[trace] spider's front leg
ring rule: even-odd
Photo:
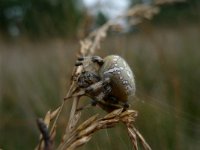
[[[111,88],[109,84],[110,83],[110,79],[109,78],[105,78],[105,79],[95,83],[84,89],[85,93],[84,91],[85,95],[88,95],[91,99],[92,97],[92,99],[91,103],[81,107],[76,110],[82,110],[86,108],[88,108],[92,106],[96,106],[97,104],[101,103],[100,100],[101,102],[104,98],[105,97],[111,92]]]
[[[83,64],[83,62],[89,60],[90,60],[95,63],[96,63],[100,66],[102,66],[104,63],[104,61],[101,57],[97,56],[91,56],[87,57],[79,57],[76,62],[75,65],[76,66],[84,65]]]
[[[101,67],[104,63],[104,61],[101,57],[97,56],[92,56],[91,59],[93,62],[99,64]]]
[[[128,103],[128,101],[120,101],[115,97],[111,95],[109,95],[103,100],[107,103],[106,104],[112,105],[115,106],[113,105],[123,107],[125,109],[129,108],[130,107]]]
[[[111,102],[107,101],[98,101],[97,105],[98,103],[98,107],[99,106],[104,110],[108,112],[112,112],[113,110],[123,108],[124,111],[128,109],[129,108],[129,104],[127,103],[121,103],[117,102],[116,104],[114,101],[114,103],[110,101]]]
[[[110,78],[106,78],[104,79],[99,81],[91,85],[85,89],[85,92],[90,94],[91,92],[91,96],[92,95],[99,92],[100,91],[104,91],[106,88],[106,86],[107,88],[110,82]],[[108,90],[111,90],[111,88],[106,89]],[[111,91],[107,91],[109,92]]]

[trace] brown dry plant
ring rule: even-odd
[[[138,113],[134,110],[129,110],[123,111],[123,109],[117,109],[103,117],[99,118],[97,114],[91,117],[77,127],[77,124],[81,116],[81,111],[77,111],[78,106],[80,98],[80,96],[76,97],[72,97],[73,101],[68,123],[64,132],[63,130],[63,135],[62,139],[57,147],[53,145],[56,134],[57,121],[64,106],[65,99],[59,107],[53,111],[48,111],[44,119],[38,119],[37,122],[41,134],[39,139],[39,143],[35,149],[40,150],[50,150],[54,149],[63,150],[73,150],[83,145],[89,141],[94,133],[99,130],[107,128],[111,128],[115,126],[122,121],[126,126],[128,134],[131,140],[134,149],[138,150],[138,139],[142,145],[145,150],[152,150],[148,144],[138,130],[134,127],[133,123],[134,123]],[[159,0],[159,2],[154,5],[137,5],[130,9],[124,14],[112,20],[110,20],[100,27],[94,31],[89,34],[86,38],[80,41],[80,49],[77,54],[77,57],[82,56],[90,56],[94,54],[96,50],[100,50],[100,43],[107,35],[107,33],[110,28],[118,26],[117,22],[119,19],[128,18],[130,24],[137,25],[145,19],[150,19],[159,12],[159,8],[157,4],[164,4],[170,1],[162,0],[164,1]],[[68,91],[65,97],[69,97],[76,92],[77,86],[77,79],[80,74],[82,70],[82,66],[78,66],[73,69],[72,73],[70,86]],[[173,0],[174,3],[177,0]]]

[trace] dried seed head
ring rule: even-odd
[[[73,150],[83,145],[84,144],[87,143],[91,139],[91,136],[85,136],[75,141],[69,148],[65,148],[65,149],[67,149],[67,150]],[[64,149],[64,148],[63,149]]]
[[[57,109],[50,113],[52,114],[50,116],[51,120],[55,118],[59,112],[60,111],[60,107],[57,108]]]
[[[89,126],[78,133],[78,137],[80,137],[88,135],[92,133],[93,131],[94,133],[95,128],[99,125],[97,124],[99,123],[95,122]]]
[[[97,120],[98,114],[97,114],[93,116],[88,119],[80,125],[78,126],[77,131],[78,131],[82,130],[86,128],[90,125]]]
[[[123,112],[120,114],[120,117],[129,116],[137,117],[138,112],[134,110],[127,110]]]
[[[123,108],[121,108],[116,110],[115,110],[108,114],[103,118],[103,120],[110,119],[120,115],[123,110]]]

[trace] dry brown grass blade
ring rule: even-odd
[[[113,112],[106,115],[103,119],[104,120],[115,118],[115,117],[120,115],[122,113],[123,109],[123,108],[115,110]]]
[[[37,119],[37,124],[39,129],[41,133],[41,135],[40,142],[36,148],[36,149],[41,150],[52,150],[53,148],[52,142],[50,138],[50,134],[49,133],[47,124],[42,120],[44,119],[39,118],[41,119]]]
[[[50,109],[46,114],[44,118],[44,120],[40,119],[37,120],[37,123],[39,128],[41,132],[40,136],[39,137],[39,143],[35,149],[44,149],[44,138],[42,137],[46,136],[44,134],[46,133],[42,133],[43,130],[47,130],[48,128],[50,124],[51,118],[51,114]],[[47,129],[41,129],[43,128],[47,128]]]
[[[87,120],[82,123],[82,124],[77,127],[77,131],[80,131],[87,127],[91,124],[97,120],[98,114],[95,115],[91,117]]]
[[[98,122],[92,122],[94,123],[90,124],[91,125],[87,127],[83,130],[79,131],[77,135],[80,137],[87,136],[94,132],[98,125]]]
[[[77,130],[71,134],[71,136],[64,140],[60,146],[59,145],[58,150],[67,149],[70,147],[71,147],[71,145],[80,139],[84,137],[90,136],[93,131],[94,133],[95,128],[96,130],[97,122],[93,122],[93,123],[86,127],[85,128],[81,128],[81,130]],[[74,145],[73,147],[75,147]]]
[[[62,138],[62,140],[59,146],[58,145],[58,149],[64,149],[66,148],[62,148],[65,147],[69,140],[70,141],[72,137],[73,139],[73,132],[75,129],[75,127],[77,123],[78,122],[80,117],[81,117],[81,111],[78,111],[77,113],[76,111],[73,119],[67,127],[67,129],[64,134]]]
[[[73,150],[83,145],[88,142],[91,138],[91,136],[85,136],[77,140],[73,143],[72,144],[69,148],[66,149],[68,150]]]
[[[141,133],[133,126],[133,128],[132,128],[138,137],[140,141],[141,139],[141,142],[145,150],[151,150],[151,148],[142,135],[143,134],[139,134]]]
[[[51,120],[55,118],[58,114],[60,110],[61,107],[60,106],[52,112],[51,111],[51,115],[50,116]]]
[[[66,138],[67,136],[71,136],[69,135],[74,131],[75,127],[79,120],[81,116],[81,111],[77,111],[79,112],[75,112],[74,118],[70,121],[69,127],[68,131],[69,129],[69,133],[67,131],[66,133],[68,133],[68,134],[66,134]]]
[[[142,18],[149,19],[149,20],[153,18],[153,16],[159,13],[159,8],[155,6],[151,5],[137,4],[139,5],[136,5],[131,9],[128,11],[126,15],[132,17],[138,17],[142,19]]]
[[[70,116],[67,127],[66,128],[64,136],[66,139],[69,135],[70,137],[70,135],[78,122],[80,117],[81,117],[81,114],[79,110],[79,117],[77,114],[76,110],[78,106],[79,98],[80,97],[74,97],[73,100],[72,108],[70,114]]]
[[[122,118],[126,116],[133,116],[133,118],[136,118],[138,114],[139,113],[135,110],[128,110],[124,111],[124,112],[120,114],[121,119]]]
[[[54,142],[56,135],[56,131],[57,127],[56,125],[50,134],[50,141],[52,141],[52,145],[53,145],[53,141]],[[53,147],[54,146],[52,146],[52,147]]]
[[[129,127],[127,127],[129,137],[130,137],[132,144],[134,148],[134,150],[138,150],[137,139],[135,132]]]
[[[58,150],[67,149],[75,149],[81,145],[87,144],[86,143],[90,140],[83,140],[88,138],[90,139],[93,134],[98,131],[102,129],[114,127],[117,124],[124,120],[128,121],[130,120],[132,121],[127,123],[130,124],[134,121],[137,113],[137,112],[132,110],[128,110],[124,112],[122,112],[122,109],[117,109],[103,117],[99,119],[97,119],[97,115],[95,115],[91,117],[80,125],[79,126],[71,135],[67,140],[66,138],[62,145],[59,146]],[[137,142],[135,139],[135,146],[133,147],[137,148]],[[133,118],[131,119],[126,119],[128,118]],[[132,130],[133,133],[132,134],[135,132]],[[136,138],[136,133],[135,136]]]
[[[51,119],[51,114],[50,109],[46,114],[46,115],[44,119],[44,123],[46,124],[47,128],[49,127]]]
[[[49,134],[48,128],[49,128],[51,121],[51,120],[55,118],[58,113],[60,109],[60,107],[57,108],[57,109],[52,112],[49,110],[46,114],[44,118],[44,120],[40,119],[37,121],[39,129],[40,129],[41,133],[40,137],[40,141],[38,145],[35,149],[42,149],[40,150],[44,149],[45,145],[44,142],[45,144],[44,138],[45,140],[44,136],[48,136],[46,135]],[[49,139],[49,141],[53,141],[54,138],[56,134],[56,130],[55,125],[53,129],[50,133],[48,141]],[[45,130],[47,131],[44,131]],[[44,133],[45,132],[47,133]]]

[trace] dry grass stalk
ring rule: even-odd
[[[53,130],[52,130],[49,135],[49,133],[48,129],[52,120],[56,117],[60,109],[60,107],[57,108],[57,109],[52,112],[50,111],[47,112],[45,116],[44,120],[40,118],[40,119],[37,120],[37,123],[41,133],[39,143],[37,147],[34,149],[52,149],[52,144],[56,134],[56,126],[54,126]]]
[[[133,110],[128,110],[123,112],[123,109],[117,109],[103,117],[99,119],[98,118],[97,119],[98,115],[94,115],[77,127],[78,128],[74,131],[69,139],[63,142],[58,149],[60,150],[64,149],[68,149],[73,150],[84,144],[86,144],[91,138],[93,133],[97,131],[102,129],[114,127],[117,123],[122,122],[126,124],[132,124],[137,116],[137,112]],[[137,146],[137,141],[135,138],[134,142]],[[135,132],[133,129],[132,132]],[[136,132],[135,135],[137,135]]]
[[[121,121],[127,126],[128,133],[130,137],[133,144],[134,149],[136,150],[138,149],[137,142],[137,138],[140,140],[145,150],[150,150],[150,147],[136,128],[131,124],[134,122],[138,112],[132,110],[128,110],[122,113],[122,109],[116,110],[110,113],[101,119],[97,119],[97,116],[95,115],[87,120],[83,123],[76,129],[75,128],[81,116],[81,113],[76,111],[80,97],[74,97],[72,107],[70,114],[69,120],[61,142],[58,149],[68,149],[72,150],[88,142],[91,138],[93,133],[101,129],[113,127],[114,126]],[[109,21],[99,28],[93,32],[88,35],[89,36],[80,42],[80,49],[77,56],[89,56],[94,54],[97,49],[100,49],[100,42],[107,36],[107,32],[110,28],[114,26],[118,26],[117,20],[124,18],[130,18],[130,24],[132,19],[135,21],[131,23],[135,25],[139,23],[144,19],[152,19],[153,16],[159,12],[159,8],[157,6],[147,5],[136,5],[124,14],[120,16],[113,20]],[[48,111],[43,122],[41,119],[38,124],[41,132],[40,141],[36,149],[51,149],[53,148],[52,144],[54,139],[56,135],[56,129],[57,121],[64,106],[65,99],[60,106],[56,110],[52,112]],[[65,97],[69,97],[72,93],[76,91],[76,80],[82,70],[82,66],[78,66],[73,69],[70,87]],[[53,119],[55,120],[52,125],[49,134],[48,132],[49,126]],[[169,1],[163,0],[162,4]],[[162,1],[160,0],[160,5]],[[50,143],[52,145],[47,145]],[[156,3],[159,4],[159,2]]]
[[[141,139],[141,142],[145,150],[151,150],[150,146],[148,144],[145,140],[144,138],[140,133],[135,127],[131,128],[133,129],[135,133],[139,138],[140,141]]]

